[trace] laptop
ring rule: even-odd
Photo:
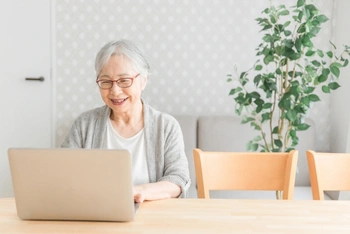
[[[25,220],[69,220],[92,221],[133,221],[138,206],[134,204],[133,194],[132,169],[131,156],[128,150],[88,149],[77,149],[57,148],[45,149],[23,148],[9,148],[8,154],[18,217]]]

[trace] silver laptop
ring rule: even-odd
[[[18,217],[22,219],[37,220],[77,220],[100,221],[130,221],[134,219],[137,207],[134,203],[133,194],[131,154],[126,150],[77,149],[65,149],[61,148],[49,149],[17,148],[9,148],[8,153]]]

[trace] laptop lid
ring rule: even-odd
[[[78,220],[101,221],[129,221],[133,220],[135,215],[133,194],[132,171],[131,154],[126,150],[88,149],[70,149],[64,148],[44,149],[22,148],[9,148],[8,153],[9,161],[18,216],[22,219],[51,220]]]

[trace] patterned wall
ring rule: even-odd
[[[56,123],[57,129],[56,144],[60,144],[73,121],[81,112],[103,104],[95,83],[94,61],[97,51],[108,41],[122,38],[131,39],[143,45],[149,57],[152,73],[143,96],[153,107],[171,114],[202,115],[234,115],[234,101],[227,95],[232,85],[226,82],[226,75],[233,72],[235,64],[240,71],[250,68],[256,60],[255,49],[260,42],[259,29],[254,19],[258,17],[261,11],[269,6],[270,0],[108,0],[55,0],[55,10],[56,98]],[[329,150],[329,96],[321,95],[322,100],[311,108],[309,115],[316,123],[318,149]],[[329,47],[328,39],[334,39],[333,31],[334,21],[330,21],[321,31],[317,44],[325,50]],[[316,0],[319,7],[331,20],[335,6],[332,0]],[[286,0],[273,0],[277,4],[293,4],[297,1]]]

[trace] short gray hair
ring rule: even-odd
[[[123,56],[130,60],[136,72],[138,72],[144,76],[148,76],[150,72],[150,67],[144,52],[142,48],[135,43],[129,40],[120,40],[114,41],[109,42],[101,48],[96,57],[95,62],[95,67],[96,75],[98,76],[102,68],[108,61],[110,57],[114,55],[118,55]]]

